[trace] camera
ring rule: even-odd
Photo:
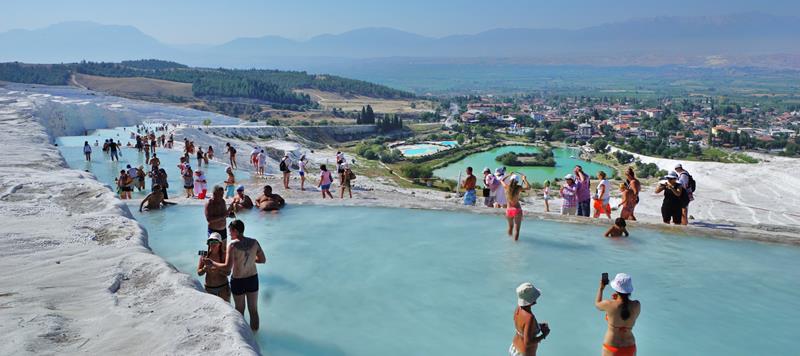
[[[198,253],[199,257],[200,256],[206,257],[208,255],[208,251],[206,250],[199,250]]]

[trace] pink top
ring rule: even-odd
[[[324,185],[331,184],[332,182],[332,177],[330,171],[323,171],[321,174],[321,184]]]

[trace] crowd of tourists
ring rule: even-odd
[[[232,295],[234,307],[243,315],[248,311],[251,329],[257,330],[260,324],[257,306],[259,285],[256,265],[267,262],[266,255],[257,240],[245,236],[245,223],[236,215],[249,210],[277,211],[286,205],[286,201],[268,185],[264,185],[261,193],[255,200],[246,194],[244,185],[238,184],[236,176],[236,150],[230,143],[225,146],[230,164],[226,171],[227,178],[222,185],[214,185],[209,196],[207,190],[208,182],[201,167],[214,158],[214,149],[209,145],[205,151],[185,138],[183,155],[179,159],[178,166],[186,198],[206,199],[204,210],[207,227],[206,249],[199,251],[197,274],[205,277],[205,291],[230,303]],[[602,347],[603,355],[635,355],[636,347],[632,329],[639,315],[641,304],[631,298],[633,288],[630,276],[621,272],[612,281],[603,273],[595,302],[596,308],[605,313],[607,328]],[[172,148],[173,134],[160,134],[139,127],[132,135],[136,143],[132,146],[144,157],[148,167],[127,165],[116,180],[120,199],[130,199],[133,190],[144,191],[147,177],[151,179],[151,190],[138,207],[140,211],[158,209],[175,203],[169,202],[167,174],[156,152],[157,148]],[[506,172],[506,168],[498,168],[493,172],[488,168],[483,170],[482,187],[470,166],[466,171],[467,176],[460,186],[464,191],[464,204],[473,206],[478,204],[477,189],[481,189],[482,203],[485,207],[505,209],[509,235],[518,240],[523,216],[522,193],[532,188],[527,176],[518,172]],[[566,175],[556,191],[553,182],[544,181],[542,193],[545,211],[549,212],[554,193],[561,199],[560,214],[597,218],[604,215],[611,219],[612,208],[610,202],[612,187],[605,172],[598,171],[595,192],[591,192],[591,177],[577,165],[571,174]],[[531,283],[524,283],[516,289],[518,302],[513,318],[516,332],[508,351],[510,355],[535,355],[539,345],[551,332],[549,323],[539,323],[533,311],[542,292]],[[688,204],[693,199],[694,179],[678,164],[658,185],[655,192],[665,194],[661,211],[664,223],[687,224]],[[628,236],[626,221],[636,220],[635,213],[642,187],[633,169],[625,170],[625,182],[619,185],[620,202],[617,206],[620,215],[606,233],[607,237]],[[352,199],[352,182],[355,177],[343,153],[336,152],[335,168],[330,170],[324,164],[319,167],[318,187],[323,198],[334,198],[329,188],[338,180],[341,199],[347,194]],[[300,189],[305,190],[308,160],[302,155],[296,163],[285,153],[278,164],[283,189],[290,189],[292,170],[296,168],[300,178]],[[267,149],[254,147],[249,160],[257,177],[266,175]],[[117,161],[121,155],[121,142],[107,139],[101,148],[110,160]],[[85,159],[91,161],[93,148],[87,140],[84,145]],[[610,299],[604,299],[604,289],[608,284],[614,291]],[[192,157],[196,160],[197,170],[190,165]]]
[[[611,195],[613,188],[606,172],[600,170],[597,174],[598,181],[593,194],[591,190],[591,176],[585,172],[580,165],[576,165],[572,173],[565,175],[556,195],[561,199],[560,215],[600,218],[602,216],[612,219]],[[518,240],[522,219],[521,192],[532,189],[525,174],[517,172],[507,173],[505,167],[496,168],[493,173],[489,167],[483,169],[482,195],[484,207],[505,209],[508,226],[508,235]],[[656,194],[663,193],[661,212],[663,222],[684,225],[688,225],[688,206],[694,198],[695,182],[689,172],[683,169],[682,164],[677,164],[672,172],[663,177],[655,189]],[[637,178],[633,167],[625,169],[625,181],[617,187],[621,201],[616,205],[619,215],[605,235],[609,237],[628,236],[626,221],[636,221],[635,210],[640,201],[641,183]],[[459,184],[463,192],[463,205],[476,206],[478,200],[477,191],[480,187],[471,167],[467,167],[465,179]],[[542,186],[542,199],[545,212],[550,212],[550,202],[554,199],[553,183],[547,179]]]

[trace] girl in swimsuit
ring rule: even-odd
[[[218,296],[227,302],[230,302],[230,297],[231,293],[229,285],[228,278],[231,272],[230,268],[205,264],[205,257],[219,263],[224,263],[225,259],[221,237],[219,233],[212,233],[209,237],[207,241],[208,248],[206,252],[206,256],[201,255],[197,269],[197,274],[200,276],[206,275],[204,287],[206,291],[210,294]]]
[[[512,174],[503,179],[500,180],[506,195],[507,204],[506,215],[508,223],[508,235],[513,236],[515,241],[518,241],[523,214],[520,202],[520,195],[522,191],[530,189],[530,185],[525,175],[518,173],[512,173]],[[509,182],[505,183],[507,179]]]
[[[606,312],[605,316],[608,326],[604,339],[602,350],[602,356],[636,356],[636,350],[635,339],[632,333],[632,329],[640,313],[641,305],[639,301],[629,299],[633,289],[632,282],[630,276],[624,273],[619,273],[609,284],[615,292],[610,300],[603,300],[603,292],[607,282],[606,280],[601,279],[600,286],[597,295],[595,305],[597,309]]]

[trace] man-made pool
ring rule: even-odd
[[[569,173],[573,173],[574,165],[581,165],[588,174],[595,176],[599,170],[603,170],[611,176],[613,172],[612,168],[600,164],[579,159],[580,150],[567,148],[557,148],[553,150],[556,163],[556,167],[507,167],[507,172],[516,171],[527,175],[531,182],[540,182],[557,178],[562,178]],[[528,153],[538,152],[537,147],[520,145],[499,147],[488,151],[473,154],[459,161],[435,170],[434,175],[440,178],[449,179],[455,179],[464,174],[466,167],[472,166],[476,175],[481,176],[481,172],[485,167],[489,167],[493,173],[496,168],[503,167],[502,163],[495,160],[497,156],[507,152]]]
[[[428,155],[452,148],[457,146],[459,144],[455,141],[434,141],[436,142],[418,144],[408,145],[403,145],[395,147],[401,151],[404,156],[411,157],[423,156]]]
[[[800,249],[794,247],[673,235],[636,228],[629,239],[603,239],[601,227],[528,220],[524,221],[520,241],[515,243],[503,235],[504,219],[495,216],[400,209],[290,206],[277,215],[254,212],[239,215],[246,222],[246,235],[258,239],[267,253],[267,265],[259,265],[261,328],[256,335],[263,352],[279,355],[504,355],[514,333],[512,317],[516,302],[515,287],[523,281],[533,281],[543,294],[534,310],[539,320],[549,322],[553,331],[540,347],[540,353],[556,355],[598,355],[606,325],[602,313],[594,309],[593,301],[601,272],[632,274],[635,287],[634,298],[642,301],[642,313],[634,330],[640,355],[796,355],[797,322],[800,318]],[[179,206],[160,211],[133,214],[148,229],[151,249],[184,272],[194,275],[198,261],[197,250],[203,249],[206,233],[201,206]]]

